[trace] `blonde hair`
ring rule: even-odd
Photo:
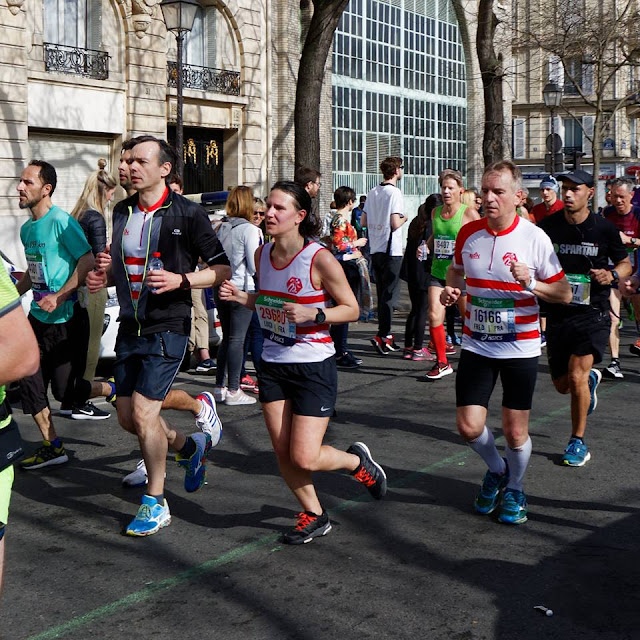
[[[80,220],[86,211],[90,209],[95,210],[104,215],[104,211],[107,201],[107,191],[116,187],[117,183],[114,177],[104,170],[107,163],[105,159],[101,158],[98,161],[98,170],[91,173],[87,178],[82,192],[71,214],[75,219]]]
[[[477,193],[473,191],[464,191],[461,196],[461,202],[469,207],[474,208],[476,207],[476,203]]]
[[[225,207],[227,216],[243,218],[252,223],[254,212],[254,198],[253,191],[250,187],[241,185],[233,188],[229,194]]]

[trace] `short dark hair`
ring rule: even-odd
[[[306,211],[306,215],[298,227],[300,235],[306,238],[313,238],[319,235],[321,228],[321,222],[312,212],[312,204],[311,197],[303,186],[295,182],[289,181],[279,181],[274,184],[271,190],[278,190],[288,194],[294,199],[297,209]]]
[[[169,185],[174,184],[178,185],[179,189],[183,189],[184,184],[182,178],[181,180],[180,176],[174,173],[170,175],[169,180]]]
[[[121,153],[131,150],[135,146],[136,142],[136,138],[132,138],[130,139],[124,140],[121,146]]]
[[[34,159],[29,162],[29,166],[35,166],[39,167],[39,177],[43,184],[48,184],[52,187],[49,196],[53,194],[57,185],[57,174],[55,168],[48,162],[41,160]]]
[[[318,171],[314,169],[307,167],[303,166],[296,169],[294,177],[294,182],[302,187],[306,187],[309,182],[314,182],[320,178],[322,174]]]
[[[356,194],[354,190],[347,186],[340,186],[335,190],[334,194],[334,198],[335,204],[337,209],[341,209],[348,205],[350,201],[355,202]]]
[[[392,178],[395,174],[395,173],[403,164],[402,158],[393,156],[389,156],[384,159],[380,164],[380,169],[384,179],[386,180]]]
[[[175,169],[177,156],[175,149],[164,139],[160,139],[150,135],[143,135],[131,139],[135,146],[145,142],[155,142],[159,148],[158,160],[160,165],[167,163],[171,163],[172,171]]]

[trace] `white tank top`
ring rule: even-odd
[[[267,362],[292,363],[321,362],[335,354],[335,348],[329,333],[329,323],[317,324],[313,321],[296,325],[288,321],[282,308],[284,303],[293,302],[315,308],[323,309],[330,306],[331,298],[325,290],[314,288],[311,276],[311,270],[314,259],[318,252],[327,248],[315,242],[309,242],[284,268],[276,268],[271,261],[272,242],[264,245],[261,252],[259,270],[259,296],[256,302],[256,308],[264,339],[262,358]]]

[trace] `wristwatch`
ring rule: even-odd
[[[317,310],[317,315],[316,313],[315,320],[316,324],[322,324],[326,322],[326,316],[323,310],[319,308]]]
[[[615,269],[611,271],[612,279],[612,283],[614,283],[618,282],[619,278],[619,274],[618,273]]]
[[[190,290],[191,288],[191,284],[189,280],[186,275],[187,274],[181,274],[182,280],[182,281],[179,288],[183,290]]]
[[[631,244],[635,246],[637,243],[637,238],[635,237],[631,237],[630,242]]]

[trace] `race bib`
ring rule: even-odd
[[[580,305],[590,305],[590,296],[591,280],[589,276],[581,274],[568,274],[567,272],[566,276],[572,290],[572,299],[571,304]]]
[[[257,298],[255,306],[263,336],[272,341],[285,346],[291,346],[297,342],[296,335],[296,324],[287,320],[283,305],[289,300],[270,295],[261,295]]]
[[[472,339],[489,342],[511,342],[516,340],[515,310],[513,299],[506,299],[486,298],[471,296],[471,315],[469,320]]]
[[[436,236],[434,239],[434,254],[436,259],[443,260],[452,260],[454,256],[455,246],[455,239],[447,236]]]
[[[34,303],[53,292],[48,289],[46,279],[43,258],[42,254],[27,254],[28,270],[32,286]]]

